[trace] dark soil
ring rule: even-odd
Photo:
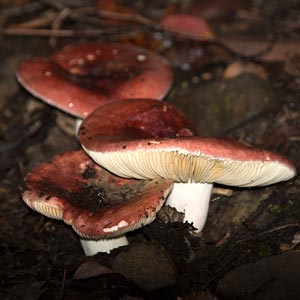
[[[193,41],[171,35],[140,23],[124,23],[115,19],[95,20],[94,14],[84,15],[81,9],[88,6],[96,7],[95,1],[16,1],[1,2],[0,96],[0,298],[13,300],[84,299],[279,299],[273,294],[268,298],[268,289],[264,286],[263,297],[259,285],[249,290],[243,283],[237,285],[236,281],[254,268],[236,269],[272,256],[272,264],[276,265],[276,256],[300,250],[300,198],[300,180],[298,176],[289,181],[266,187],[249,189],[218,187],[232,195],[213,194],[207,223],[201,235],[192,233],[190,225],[180,223],[181,215],[163,210],[154,222],[128,235],[130,245],[107,254],[100,254],[90,257],[84,255],[77,235],[63,222],[47,218],[31,210],[23,203],[20,192],[24,176],[38,163],[49,161],[56,154],[80,148],[73,131],[74,119],[37,99],[20,86],[14,77],[17,64],[26,58],[34,56],[46,57],[67,44],[88,40],[129,42],[155,50],[169,60],[174,70],[175,82],[166,99],[181,108],[192,118],[202,135],[225,135],[243,142],[278,152],[292,160],[298,170],[300,166],[300,39],[300,1],[150,1],[116,1],[136,10],[148,18],[158,18],[168,11],[191,13],[207,18],[217,36],[239,40],[274,41],[288,48],[291,55],[280,54],[280,47],[276,59],[230,51],[218,43]],[[236,61],[253,62],[262,67],[266,75],[263,79],[257,73],[228,80],[222,77],[226,67]],[[102,29],[104,33],[96,38],[86,34],[70,38],[43,36],[33,29],[52,27],[59,29],[84,30]],[[299,287],[289,282],[289,290],[294,288],[298,294],[285,298],[285,282],[278,278],[277,286],[283,291],[281,299],[300,299]],[[234,292],[228,292],[231,277],[225,277],[232,270],[240,270],[240,275],[235,277]],[[145,274],[144,263],[150,257],[154,258],[153,274]],[[63,17],[69,7],[78,13],[79,17]],[[32,20],[37,23],[43,19],[44,25],[27,25]],[[148,286],[150,275],[158,278]],[[223,87],[226,95],[215,91]],[[271,43],[266,53],[277,45]],[[200,100],[211,99],[202,106]],[[8,31],[18,25],[19,31]],[[293,274],[300,277],[300,273],[292,269]],[[86,262],[90,268],[82,270]],[[131,258],[136,251],[138,258]]]

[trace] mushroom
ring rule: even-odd
[[[110,103],[97,109],[86,118],[79,129],[79,140],[84,150],[91,156],[94,161],[116,175],[127,178],[147,179],[162,178],[169,179],[175,182],[171,193],[166,203],[185,213],[185,220],[193,223],[194,227],[199,231],[203,228],[206,219],[213,183],[242,187],[263,186],[290,179],[295,175],[295,168],[289,160],[273,152],[247,147],[233,140],[225,138],[196,137],[194,127],[182,113],[170,104],[152,99],[128,99],[118,102]]]
[[[173,77],[169,63],[161,56],[146,49],[128,44],[94,42],[96,43],[82,43],[66,47],[56,53],[49,58],[30,58],[19,64],[16,73],[18,81],[30,92],[35,96],[52,105],[64,111],[80,118],[84,118],[92,111],[99,106],[116,99],[131,98],[151,98],[162,99],[168,91],[172,83]]]
[[[94,163],[83,151],[79,150],[68,152],[55,156],[51,163],[43,163],[37,166],[25,176],[22,194],[24,202],[32,209],[50,218],[62,220],[67,224],[72,226],[75,231],[81,238],[81,242],[86,255],[92,255],[98,252],[108,252],[115,248],[128,244],[125,233],[136,229],[153,221],[157,212],[163,204],[172,186],[172,181],[159,179],[148,180],[125,179],[113,175]]]
[[[160,25],[166,30],[173,33],[179,37],[192,39],[198,41],[205,41],[214,39],[214,34],[205,20],[199,17],[188,14],[171,14],[166,16],[160,21]]]

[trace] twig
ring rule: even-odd
[[[269,230],[260,232],[261,233],[258,233],[254,236],[260,237],[264,235],[265,235],[279,231],[286,229],[294,228],[299,227],[300,227],[300,224],[298,223],[293,223],[291,224],[286,224],[281,226],[275,227]],[[246,242],[247,242],[253,239],[253,237],[248,237],[237,241],[238,245],[239,244]]]
[[[69,38],[81,36],[79,37],[98,37],[105,34],[113,34],[120,33],[120,30],[117,28],[95,29],[85,29],[81,30],[65,29],[56,30],[48,29],[30,29],[24,28],[26,29],[20,28],[5,28],[1,30],[0,29],[0,34],[15,36],[19,35],[20,36],[35,36],[48,37],[52,36]]]
[[[143,25],[153,27],[151,28],[158,26],[158,25],[149,19],[139,14],[133,14],[121,13],[103,10],[99,10],[98,13],[99,16],[104,18],[115,19],[113,20],[124,21],[135,22]]]
[[[55,31],[59,30],[61,25],[64,20],[65,19],[70,15],[71,11],[69,8],[64,8],[66,9],[61,10],[55,19],[52,24],[52,30]],[[52,34],[50,38],[49,45],[52,47],[54,47],[57,41],[57,36],[53,35]]]
[[[64,268],[64,272],[63,275],[61,288],[59,298],[61,300],[64,298],[65,288],[65,284],[67,272],[67,270],[68,269]]]
[[[51,11],[46,11],[40,16],[31,20],[20,23],[14,26],[16,27],[13,28],[23,28],[21,29],[30,28],[37,28],[49,25],[57,18],[57,12]]]
[[[232,196],[233,192],[233,190],[232,189],[224,188],[217,187],[213,187],[212,192],[212,193],[218,195],[225,196],[229,197]]]

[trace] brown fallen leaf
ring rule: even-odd
[[[292,75],[298,75],[300,72],[300,41],[291,40],[281,41],[277,41],[273,42],[260,39],[248,38],[241,38],[221,37],[217,37],[216,39],[231,50],[234,53],[241,56],[257,57],[263,61],[267,62],[271,62],[280,61],[285,63],[284,70]]]

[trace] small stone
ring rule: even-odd
[[[267,79],[267,73],[266,71],[261,65],[250,62],[248,62],[236,61],[228,65],[224,71],[223,76],[224,79],[231,79],[237,77],[242,74],[249,73],[253,74],[258,77],[262,79]]]
[[[121,252],[114,260],[112,266],[113,271],[120,273],[128,279],[135,283],[137,286],[146,291],[151,291],[176,284],[176,270],[173,262],[166,251],[164,251],[161,247],[148,243],[137,243],[135,244],[131,244],[126,252]]]

